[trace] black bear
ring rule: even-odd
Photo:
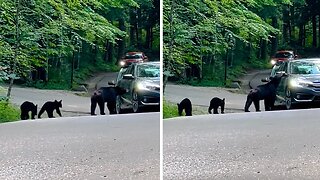
[[[276,99],[276,90],[280,82],[281,78],[280,76],[276,76],[274,77],[270,77],[270,81],[268,83],[261,85],[258,86],[254,89],[250,90],[249,95],[248,93],[247,99],[245,105],[245,109],[244,107],[245,112],[250,112],[249,109],[249,108],[253,101],[256,111],[260,111],[260,106],[259,102],[260,100],[264,100],[265,110],[268,111],[273,110],[274,108],[274,103]]]
[[[29,119],[29,113],[31,110],[31,119],[35,119],[35,117],[37,114],[37,105],[34,105],[32,102],[26,101],[22,103],[20,107],[21,113],[21,120],[25,120]]]
[[[187,98],[183,99],[180,103],[177,103],[179,116],[183,115],[182,114],[183,109],[185,111],[185,115],[188,116],[192,116],[192,105],[191,101]]]
[[[219,105],[221,108],[221,114],[224,114],[225,100],[225,98],[221,99],[217,97],[215,97],[211,99],[209,109],[208,107],[208,111],[211,115],[212,111],[211,113],[212,108],[214,110],[213,113],[215,114],[219,114],[218,111]]]
[[[107,103],[107,107],[111,115],[112,114],[116,114],[116,98],[118,95],[122,95],[126,93],[126,90],[120,87],[117,86],[113,87],[101,87],[97,90],[95,90],[95,91],[91,97],[91,115],[96,115],[95,112],[95,111],[97,103],[100,109],[100,113],[101,115],[105,115],[104,109],[105,103]]]
[[[38,117],[39,118],[41,118],[41,116],[44,112],[45,111],[46,111],[49,118],[54,118],[53,113],[54,110],[56,110],[56,112],[61,118],[62,116],[59,108],[62,108],[62,100],[58,101],[56,100],[54,101],[48,101],[44,104],[39,112]]]

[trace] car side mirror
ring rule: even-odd
[[[113,81],[108,81],[108,85],[110,85],[115,86],[115,82]]]
[[[132,74],[125,74],[124,76],[123,74],[123,79],[131,80],[135,78],[134,77]]]
[[[261,81],[262,82],[269,82],[270,80],[267,76],[266,78],[262,78]]]
[[[288,74],[284,71],[280,71],[276,72],[276,75],[281,77],[282,76],[288,76]]]

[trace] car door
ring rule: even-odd
[[[130,67],[127,67],[125,71],[123,72],[122,77],[118,84],[119,84],[120,87],[126,89],[126,93],[122,95],[122,108],[128,108],[128,107],[130,104],[130,79],[125,78],[124,76],[126,76],[132,74],[132,65],[128,66]]]
[[[283,104],[285,99],[285,94],[287,85],[288,69],[288,62],[283,62],[280,66],[276,73],[276,75],[282,75],[279,85],[276,92],[277,98],[277,104]]]

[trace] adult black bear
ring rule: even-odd
[[[116,98],[118,95],[122,95],[126,93],[126,90],[120,87],[117,86],[113,87],[101,87],[97,90],[95,91],[91,97],[91,115],[96,115],[95,112],[95,111],[97,103],[100,109],[100,113],[101,115],[105,115],[104,109],[105,103],[107,103],[107,107],[109,111],[110,114],[116,114]]]
[[[276,90],[280,82],[281,78],[280,76],[274,76],[276,77],[271,77],[269,82],[265,84],[257,86],[257,88],[251,90],[248,95],[247,98],[244,110],[246,111],[244,112],[250,112],[249,109],[249,108],[253,101],[256,111],[260,111],[260,105],[259,101],[262,100],[264,100],[265,110],[268,111],[273,110],[274,108],[274,104],[276,97]]]
[[[48,101],[44,104],[39,112],[38,117],[39,118],[41,118],[41,116],[44,112],[45,111],[46,111],[49,118],[54,118],[53,113],[54,110],[56,110],[56,112],[61,118],[62,116],[59,108],[62,108],[62,100],[58,101],[56,100],[54,101]]]
[[[185,115],[188,116],[192,116],[192,105],[191,101],[187,98],[183,99],[180,103],[177,103],[179,116],[183,115],[182,114],[183,109],[185,111]]]
[[[32,102],[26,101],[22,103],[20,107],[21,113],[21,120],[25,120],[29,119],[29,113],[31,110],[31,119],[35,119],[35,117],[37,114],[37,105],[34,105]]]
[[[221,99],[217,97],[215,97],[211,99],[209,109],[208,107],[208,111],[211,115],[212,111],[211,113],[212,108],[214,110],[213,113],[215,114],[219,114],[218,111],[219,105],[221,108],[221,114],[224,114],[225,100],[225,98]]]

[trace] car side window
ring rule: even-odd
[[[119,72],[117,77],[116,82],[119,82],[123,77],[123,76],[125,73],[127,69],[128,68],[121,68]]]
[[[132,65],[130,70],[129,73],[129,74],[133,74],[131,75],[135,76],[134,71],[136,67],[137,66]]]
[[[124,74],[131,74],[131,72],[132,66],[129,66],[126,70]]]

